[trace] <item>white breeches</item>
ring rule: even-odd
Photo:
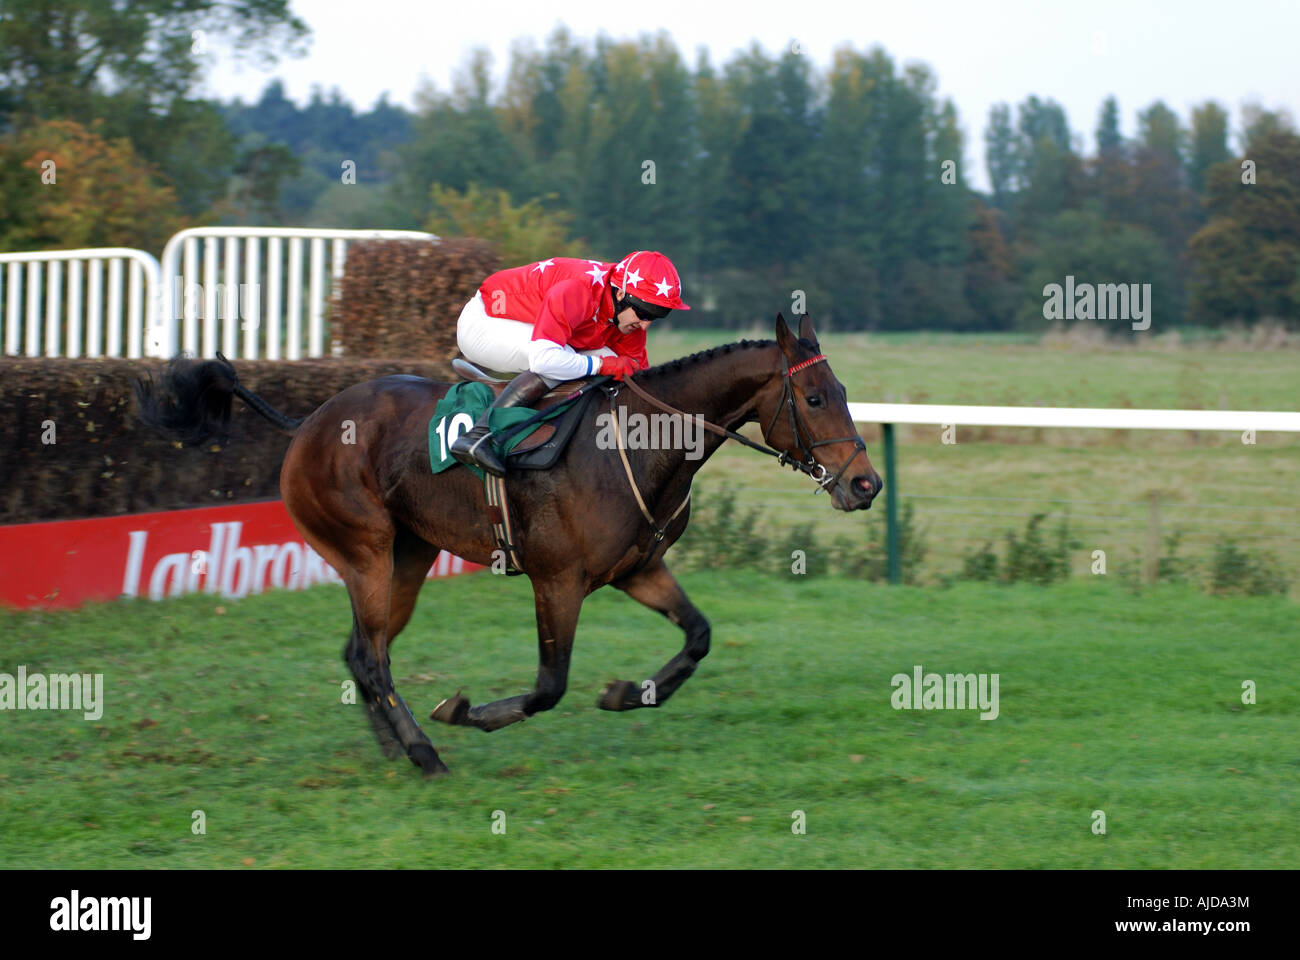
[[[457,326],[457,338],[460,351],[471,362],[495,371],[516,373],[531,369],[552,387],[564,380],[586,376],[589,366],[584,357],[614,356],[614,351],[607,347],[577,352],[569,345],[556,345],[544,340],[532,341],[533,324],[487,314],[480,294],[476,294],[462,309]]]

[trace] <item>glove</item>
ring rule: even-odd
[[[636,362],[630,357],[616,355],[602,357],[599,371],[600,375],[613,376],[616,380],[620,380],[635,373],[638,369]]]

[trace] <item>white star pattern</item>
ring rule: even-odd
[[[537,263],[533,270],[541,272],[548,267],[554,265],[554,261],[550,259]]]
[[[605,274],[600,268],[600,261],[587,261],[593,263],[593,265],[590,271],[585,272],[586,275],[590,275],[592,278],[593,285],[599,284],[604,278]]]
[[[665,280],[659,280],[656,285],[656,292],[660,295],[666,297],[670,295],[671,285]]]
[[[640,274],[634,271],[627,271],[625,274],[625,282],[629,288],[637,286],[642,282],[642,278]]]

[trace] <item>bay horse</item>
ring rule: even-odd
[[[883,487],[848,411],[846,392],[821,353],[810,318],[800,317],[797,338],[778,313],[775,341],[744,341],[711,349],[634,374],[638,387],[618,397],[628,414],[682,408],[721,428],[704,436],[703,449],[599,449],[594,440],[601,398],[587,406],[575,436],[552,469],[507,474],[521,567],[534,589],[540,663],[532,692],[473,706],[459,692],[436,707],[431,718],[492,732],[555,706],[564,694],[579,611],[587,594],[610,584],[676,624],[685,634],[684,648],[653,676],[652,698],[631,681],[610,682],[597,698],[600,709],[619,711],[664,704],[710,652],[710,625],[670,573],[662,558],[689,523],[689,492],[694,474],[729,436],[761,448],[731,431],[745,423],[759,421],[768,452],[817,479],[839,511],[866,510]],[[347,387],[303,419],[288,418],[241,385],[229,360],[175,359],[155,387],[150,379],[136,384],[142,422],[189,444],[224,433],[235,395],[291,437],[279,481],[283,500],[300,534],[341,576],[351,601],[354,625],[343,656],[357,682],[373,730],[388,757],[405,755],[429,777],[448,770],[395,687],[389,664],[392,642],[408,623],[430,567],[442,549],[479,564],[491,564],[495,548],[481,480],[468,469],[431,470],[427,426],[449,385],[402,374]],[[345,420],[355,424],[355,443],[342,442]]]

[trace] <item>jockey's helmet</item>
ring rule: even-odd
[[[687,310],[691,309],[681,298],[680,277],[670,258],[656,251],[634,251],[623,258],[612,271],[611,283],[623,291],[622,297],[615,305],[615,316],[630,305],[642,319],[651,320],[664,318],[672,309]]]

